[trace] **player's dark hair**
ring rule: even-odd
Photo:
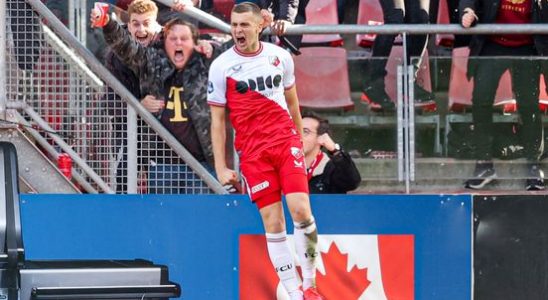
[[[259,6],[254,3],[250,2],[243,2],[238,4],[237,4],[233,7],[232,12],[237,13],[241,13],[252,12],[254,15],[261,16],[261,10]]]
[[[173,26],[177,25],[181,25],[186,26],[190,29],[194,43],[196,46],[198,44],[199,32],[199,31],[195,25],[187,21],[181,17],[178,16],[171,19],[165,24],[163,29],[164,33],[164,37],[166,36],[168,31],[172,29]]]
[[[311,111],[307,111],[302,113],[302,118],[311,118],[317,120],[319,124],[317,130],[316,130],[318,135],[321,135],[329,132],[329,121],[316,113]]]

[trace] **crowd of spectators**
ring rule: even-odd
[[[471,179],[465,182],[465,188],[481,189],[496,179],[492,157],[493,124],[492,120],[494,96],[500,77],[506,70],[510,71],[521,120],[521,129],[528,166],[526,189],[531,190],[544,189],[544,180],[540,162],[544,138],[541,117],[538,107],[538,79],[546,68],[532,60],[519,60],[505,59],[483,60],[470,59],[468,70],[469,79],[474,80],[473,105],[473,143],[476,148],[476,169]],[[172,26],[169,22],[177,18],[190,33],[194,42],[190,50],[183,50],[183,57],[198,57],[202,68],[198,73],[192,72],[185,78],[192,78],[192,85],[173,75],[158,74],[162,80],[158,83],[147,82],[152,75],[146,73],[146,64],[153,65],[150,61],[119,57],[112,52],[121,39],[119,34],[110,38],[109,47],[103,47],[101,43],[92,43],[102,50],[109,49],[106,54],[98,51],[97,56],[106,57],[105,63],[130,90],[152,114],[156,114],[167,128],[178,137],[182,136],[173,125],[173,116],[166,113],[166,107],[174,108],[172,85],[185,86],[196,86],[195,94],[199,94],[206,90],[207,75],[197,75],[207,73],[208,65],[219,53],[231,46],[230,42],[222,46],[212,43],[215,55],[205,58],[207,53],[193,52],[198,42],[199,29],[202,24],[181,17],[180,13],[157,2],[156,18],[159,25]],[[457,22],[466,28],[479,23],[546,23],[546,4],[541,1],[526,0],[521,2],[502,0],[448,1],[452,22]],[[363,100],[372,108],[383,111],[394,111],[394,101],[386,92],[385,78],[387,58],[394,43],[395,35],[378,35],[372,46],[371,55],[360,75],[363,80]],[[542,36],[520,35],[472,36],[470,57],[517,56],[531,56],[545,55],[546,42]],[[379,0],[386,24],[425,24],[433,20],[429,9],[434,6],[427,0],[417,1]],[[270,14],[264,16],[272,26],[275,33],[282,35],[288,26],[306,22],[305,9],[308,1],[289,0],[281,1],[259,0],[253,1]],[[211,170],[211,158],[205,138],[209,137],[207,122],[197,121],[207,119],[208,111],[204,106],[199,117],[181,115],[187,122],[188,128],[183,130],[187,134],[192,131],[195,138],[181,138],[180,142],[200,161]],[[428,37],[424,35],[411,35],[407,46],[408,57],[422,57],[427,50]],[[436,102],[436,95],[415,83],[415,100],[418,105],[429,105]],[[45,3],[63,22],[67,21],[67,0],[49,0]],[[167,54],[168,58],[161,69],[168,73],[182,74],[190,69],[185,62],[180,69],[170,70],[178,54]],[[215,14],[212,0],[193,0],[185,3]],[[159,41],[153,46],[140,42],[143,53],[166,52],[167,45]],[[109,24],[104,31],[93,29],[93,37],[102,40],[102,34],[127,31],[122,26],[120,30],[112,30]],[[180,99],[196,102],[180,104],[191,112],[201,100],[189,100],[188,94],[181,94]],[[106,1],[124,10],[131,6],[131,0]],[[348,1],[339,0],[339,20],[343,22]],[[291,43],[298,48],[301,44],[302,36],[287,36]],[[124,191],[124,172],[117,175],[119,185]],[[457,37],[458,46],[468,43],[468,39]],[[130,21],[128,39],[135,38]],[[122,147],[125,139],[120,135],[118,147]],[[87,6],[90,11],[94,2],[88,0]],[[418,64],[419,60],[409,60],[407,64]],[[128,52],[126,47],[118,52]]]
[[[109,49],[105,57],[106,66],[121,80],[148,111],[158,117],[161,122],[203,166],[213,174],[211,148],[209,108],[205,100],[209,65],[214,58],[231,44],[218,46],[214,43],[205,42],[199,46],[198,38],[199,34],[196,25],[185,20],[177,11],[184,9],[184,5],[199,5],[199,3],[189,3],[181,4],[174,10],[164,10],[164,15],[169,19],[160,32],[162,7],[148,0],[136,0],[128,4],[128,25],[121,25],[114,20],[109,19],[103,24],[93,23],[93,28],[101,28]],[[127,162],[125,129],[125,111],[113,108],[112,112],[118,120],[114,123],[122,125],[117,132],[115,153],[119,154],[116,180],[118,193],[126,190]],[[274,12],[263,14],[266,22],[272,23],[275,31],[280,35],[300,14],[304,14],[304,7],[299,11],[294,3],[288,3],[284,8],[277,3],[264,2],[260,4]],[[167,161],[155,161],[148,169],[149,180],[169,177],[171,181],[182,181],[174,174],[189,172],[182,162]],[[164,179],[162,183],[149,181],[149,186],[154,187],[150,192],[181,193],[196,192],[183,187],[191,185],[196,178],[186,178],[182,184],[168,182]],[[317,192],[345,192],[358,186],[355,179],[350,188],[318,188]],[[124,104],[120,98],[110,98],[107,107],[118,108]],[[297,36],[291,43],[298,46],[302,37]],[[331,184],[327,181],[322,182],[322,186]],[[352,162],[353,170],[357,171]]]

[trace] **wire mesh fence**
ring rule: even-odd
[[[6,0],[7,60],[6,77],[8,106],[16,107],[15,103],[23,103],[35,110],[54,132],[59,135],[112,190],[118,193],[128,192],[128,182],[137,182],[136,193],[166,193],[173,194],[196,193],[212,193],[211,189],[205,183],[168,145],[146,122],[140,119],[127,119],[128,109],[125,101],[110,88],[109,84],[99,78],[86,66],[86,62],[76,55],[48,26],[48,20],[35,12],[22,0]],[[46,139],[60,154],[64,151],[63,147],[55,143],[48,131],[41,128],[28,114],[24,114],[26,119],[37,128]],[[99,187],[82,168],[73,163],[73,172],[78,172],[96,188]],[[128,151],[137,151],[137,161],[128,161]],[[135,122],[135,126],[128,126],[128,122]],[[135,149],[127,145],[136,145]]]

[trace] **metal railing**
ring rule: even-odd
[[[0,70],[6,70],[7,76],[0,76],[0,113],[5,111],[2,107],[20,110],[22,119],[30,125],[37,125],[40,129],[31,133],[53,159],[61,152],[67,152],[75,163],[76,177],[87,192],[127,192],[134,193],[163,192],[170,193],[189,192],[181,187],[167,187],[157,178],[153,181],[150,175],[161,176],[173,172],[187,175],[197,174],[198,178],[192,178],[193,188],[190,192],[207,193],[227,193],[204,167],[167,131],[159,121],[141,106],[139,102],[74,36],[39,0],[26,0],[42,21],[39,40],[42,46],[39,57],[33,68],[25,70],[18,67],[13,41],[8,37],[18,33],[10,32],[10,17],[0,19],[9,21],[1,26],[9,30],[0,42],[7,51],[0,51]],[[409,34],[454,33],[459,34],[526,33],[537,34],[548,33],[548,24],[508,25],[491,24],[465,29],[457,25],[402,25],[373,26],[361,25],[293,25],[287,31],[287,35],[332,33],[349,34],[366,33],[387,34],[402,33],[404,44]],[[410,150],[414,142],[413,129],[413,110],[398,110],[398,129],[402,132],[401,140],[407,141],[408,145],[400,144],[400,179],[403,174],[407,183],[413,179],[413,157]],[[195,8],[187,8],[184,13],[224,32],[229,32],[229,25]],[[405,65],[400,70],[400,93],[412,92],[412,76],[407,76],[410,71]],[[398,98],[407,109],[412,99],[399,93]],[[164,161],[174,162],[170,168],[174,172],[165,171]],[[17,0],[0,1],[1,8]],[[160,0],[163,4],[172,5],[170,0]],[[117,99],[109,105],[105,99]],[[0,9],[0,18],[6,10]],[[403,62],[407,61],[405,52]]]
[[[7,107],[20,110],[25,120],[38,127],[40,132],[56,151],[68,153],[75,164],[74,171],[92,183],[93,188],[87,192],[108,192],[168,193],[227,193],[206,169],[190,155],[156,118],[146,111],[124,86],[93,56],[41,2],[27,1],[38,15],[33,17],[47,22],[47,27],[33,28],[36,34],[32,37],[42,46],[30,69],[21,69],[17,64],[17,57],[13,54],[27,49],[15,49],[8,39],[1,44],[8,45],[8,65],[6,69],[7,79]],[[164,178],[171,167],[180,178]],[[29,32],[10,32],[10,23],[5,25],[12,36]],[[136,111],[134,119],[125,115],[132,110]],[[129,135],[126,131],[126,126],[134,130]],[[14,27],[22,31],[30,27]],[[127,145],[121,141],[127,138]],[[106,99],[113,99],[111,104]]]

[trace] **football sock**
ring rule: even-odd
[[[294,237],[297,254],[301,264],[303,280],[303,287],[305,290],[311,287],[315,287],[316,264],[317,258],[319,254],[318,249],[318,236],[314,218],[312,216],[309,220],[299,223],[294,223]]]
[[[278,233],[266,233],[267,247],[270,259],[282,284],[290,295],[296,292],[300,292],[299,288],[300,284],[295,267],[294,261],[291,254],[287,239],[286,231]]]

